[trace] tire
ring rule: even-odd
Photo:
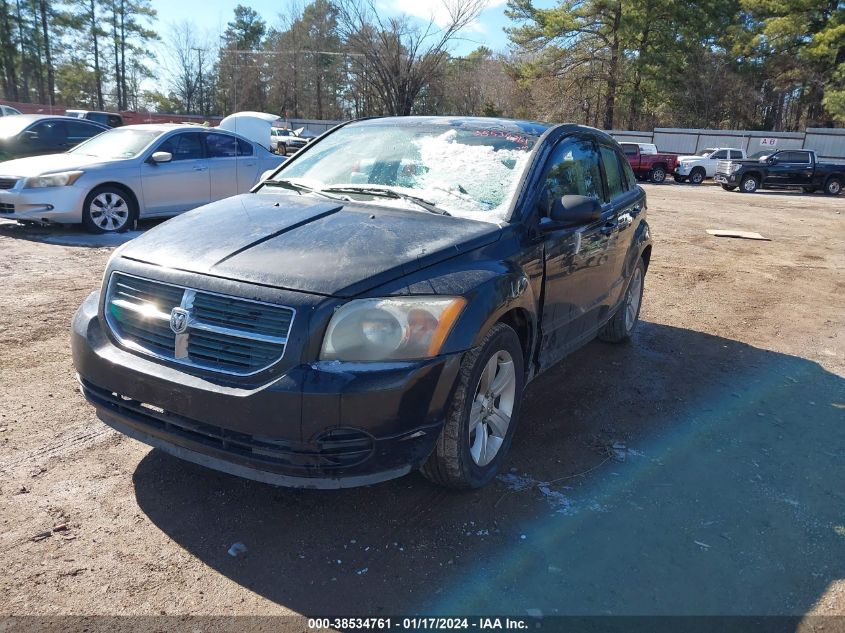
[[[802,191],[807,194],[811,194],[815,192],[817,188],[810,186],[804,186],[806,187],[802,187]]]
[[[287,156],[287,148],[286,144],[280,142],[277,149],[277,153],[282,156]]]
[[[724,190],[729,191],[733,191],[737,188],[736,187],[735,185],[730,185],[722,184],[721,186]]]
[[[648,179],[652,182],[658,184],[663,183],[666,178],[666,171],[664,167],[660,166],[656,166],[651,169],[648,175]]]
[[[686,183],[687,181],[687,177],[677,176],[678,175],[674,176],[674,181],[678,183]]]
[[[478,488],[489,482],[499,471],[509,448],[518,420],[524,384],[524,366],[522,346],[516,332],[506,324],[497,323],[487,334],[478,346],[466,354],[462,361],[457,386],[447,410],[446,422],[438,438],[433,452],[421,469],[422,474],[434,483],[452,488],[465,489]],[[488,420],[503,420],[495,414],[506,414],[510,408],[510,415],[504,429]],[[488,397],[498,380],[498,396]],[[492,382],[489,373],[494,372]]]
[[[760,184],[759,179],[756,175],[748,175],[743,178],[740,183],[740,191],[744,193],[752,193],[756,192]]]
[[[132,227],[138,215],[138,208],[132,196],[125,189],[115,186],[108,185],[94,188],[85,199],[82,212],[82,222],[87,231],[94,233],[112,233],[125,231]],[[110,213],[102,213],[106,210]]]
[[[690,173],[689,180],[691,184],[695,185],[699,185],[703,182],[706,177],[706,173],[704,169],[700,167],[695,167]]]
[[[831,177],[826,181],[824,189],[825,194],[833,196],[837,196],[841,193],[843,186],[843,182],[841,178],[837,177]]]
[[[623,300],[613,317],[602,327],[598,334],[598,338],[603,341],[613,343],[620,343],[629,340],[637,325],[641,306],[644,287],[645,273],[645,266],[644,261],[640,259],[628,283]]]

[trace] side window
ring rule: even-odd
[[[60,121],[44,121],[29,128],[27,131],[36,133],[39,142],[45,144],[56,144],[65,142],[67,137],[67,131],[64,122]]]
[[[730,159],[733,160],[740,160],[743,158],[742,153],[741,151],[735,150],[731,150],[730,153]]]
[[[625,186],[623,177],[616,152],[610,148],[602,146],[600,149],[601,158],[605,173],[607,184],[607,188],[610,200],[614,199],[625,192]]]
[[[545,189],[552,200],[567,195],[581,195],[591,197],[601,201],[603,197],[601,176],[598,159],[598,154],[592,142],[586,139],[572,138],[561,142],[556,147],[552,155],[544,180]]]
[[[716,159],[722,160],[727,158],[727,150],[720,150],[711,156],[711,158]]]
[[[72,121],[66,122],[66,124],[68,141],[78,143],[102,132],[100,128],[92,125],[88,125],[82,122]]]
[[[120,116],[114,115],[108,115],[107,125],[111,127],[118,127],[122,125],[122,120]]]
[[[183,160],[199,159],[203,158],[203,152],[202,145],[199,133],[189,132],[175,135],[162,142],[155,151],[162,151],[172,153],[172,161]]]
[[[241,139],[237,139],[238,149],[238,156],[252,156],[254,152],[253,151],[253,146],[249,143]]]
[[[784,163],[810,163],[810,157],[808,152],[796,151],[784,151],[777,154],[778,161]]]
[[[624,152],[626,156],[637,156],[637,148],[635,145],[625,144],[622,146]]]
[[[222,134],[210,133],[206,135],[206,142],[209,158],[227,158],[236,157],[238,153],[237,140],[235,137]]]

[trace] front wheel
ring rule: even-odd
[[[706,171],[702,168],[698,167],[693,169],[690,175],[689,179],[691,184],[696,185],[700,185],[704,180],[706,176]]]
[[[638,322],[644,287],[645,265],[642,259],[640,259],[629,281],[623,301],[610,321],[602,327],[598,334],[599,339],[606,342],[619,343],[626,341],[630,338]]]
[[[649,173],[649,179],[654,183],[659,184],[664,182],[666,177],[666,170],[662,167],[656,165]]]
[[[825,185],[825,194],[835,196],[841,193],[843,184],[842,180],[837,177],[833,177],[828,180]]]
[[[87,230],[94,233],[111,233],[125,231],[130,228],[138,213],[137,206],[132,198],[124,189],[113,186],[102,186],[91,191],[84,202],[82,217],[82,223]]]
[[[743,178],[740,184],[740,190],[744,193],[755,193],[760,184],[757,176],[750,175]]]
[[[462,361],[457,387],[449,405],[445,424],[438,438],[433,452],[421,469],[422,474],[431,481],[452,488],[478,488],[486,484],[497,474],[509,448],[519,414],[524,383],[524,368],[522,347],[516,332],[506,324],[498,323],[487,334],[478,347],[467,353]]]

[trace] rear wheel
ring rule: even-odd
[[[758,177],[754,175],[748,175],[743,178],[740,184],[740,190],[744,193],[754,193],[758,188],[760,183]]]
[[[431,455],[421,469],[422,474],[435,483],[454,488],[478,488],[489,482],[497,473],[509,448],[519,414],[524,383],[523,353],[520,341],[515,331],[507,325],[498,322],[488,333],[478,347],[466,354],[462,362],[457,387],[448,409],[446,421]]]
[[[838,177],[831,177],[825,184],[825,194],[835,196],[840,194],[842,190],[843,184],[842,180]]]
[[[82,223],[88,231],[96,233],[108,233],[125,231],[130,228],[137,216],[137,207],[133,199],[124,189],[113,186],[102,186],[91,191],[84,202],[82,217]]]
[[[603,341],[614,343],[624,342],[630,338],[638,322],[644,287],[645,268],[644,261],[640,259],[630,279],[623,301],[612,318],[598,333],[598,338]]]
[[[649,180],[657,184],[664,183],[666,176],[666,171],[664,167],[660,166],[654,166],[649,173]]]
[[[695,167],[691,172],[689,178],[690,183],[694,185],[700,185],[704,180],[706,176],[706,173],[704,169],[700,167]]]

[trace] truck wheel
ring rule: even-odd
[[[109,233],[126,231],[131,227],[138,215],[138,209],[133,199],[124,189],[114,186],[107,185],[96,188],[89,193],[85,200],[82,212],[82,222],[87,231],[94,233]]]
[[[721,186],[724,190],[729,191],[733,191],[737,188],[736,187],[735,185],[730,185],[722,184]]]
[[[666,176],[666,170],[661,166],[655,166],[650,170],[648,177],[651,181],[657,184],[664,183]]]
[[[744,193],[754,193],[758,188],[760,183],[757,176],[752,175],[748,175],[743,178],[740,184],[740,190]]]
[[[517,333],[507,325],[498,322],[487,334],[478,347],[467,353],[462,362],[457,385],[447,412],[446,422],[438,438],[433,452],[421,469],[423,475],[434,483],[453,488],[478,488],[486,484],[497,474],[509,448],[519,414],[524,383],[523,353]]]
[[[287,148],[285,144],[280,142],[277,148],[277,153],[282,156],[287,156]]]
[[[843,184],[842,180],[838,177],[830,177],[825,184],[825,193],[828,195],[836,196],[840,194],[842,190]]]
[[[804,186],[806,187],[802,187],[802,191],[807,194],[811,194],[815,192],[817,188],[810,186]]]
[[[687,182],[687,177],[686,177],[675,175],[674,177],[674,181],[678,183],[683,183]]]
[[[640,259],[629,281],[623,301],[610,321],[602,327],[598,334],[599,339],[606,342],[617,343],[623,342],[629,339],[637,324],[641,305],[644,287],[645,268],[644,261]]]
[[[691,184],[696,185],[700,185],[704,180],[706,176],[706,173],[704,169],[700,167],[695,167],[691,172],[689,178]]]

